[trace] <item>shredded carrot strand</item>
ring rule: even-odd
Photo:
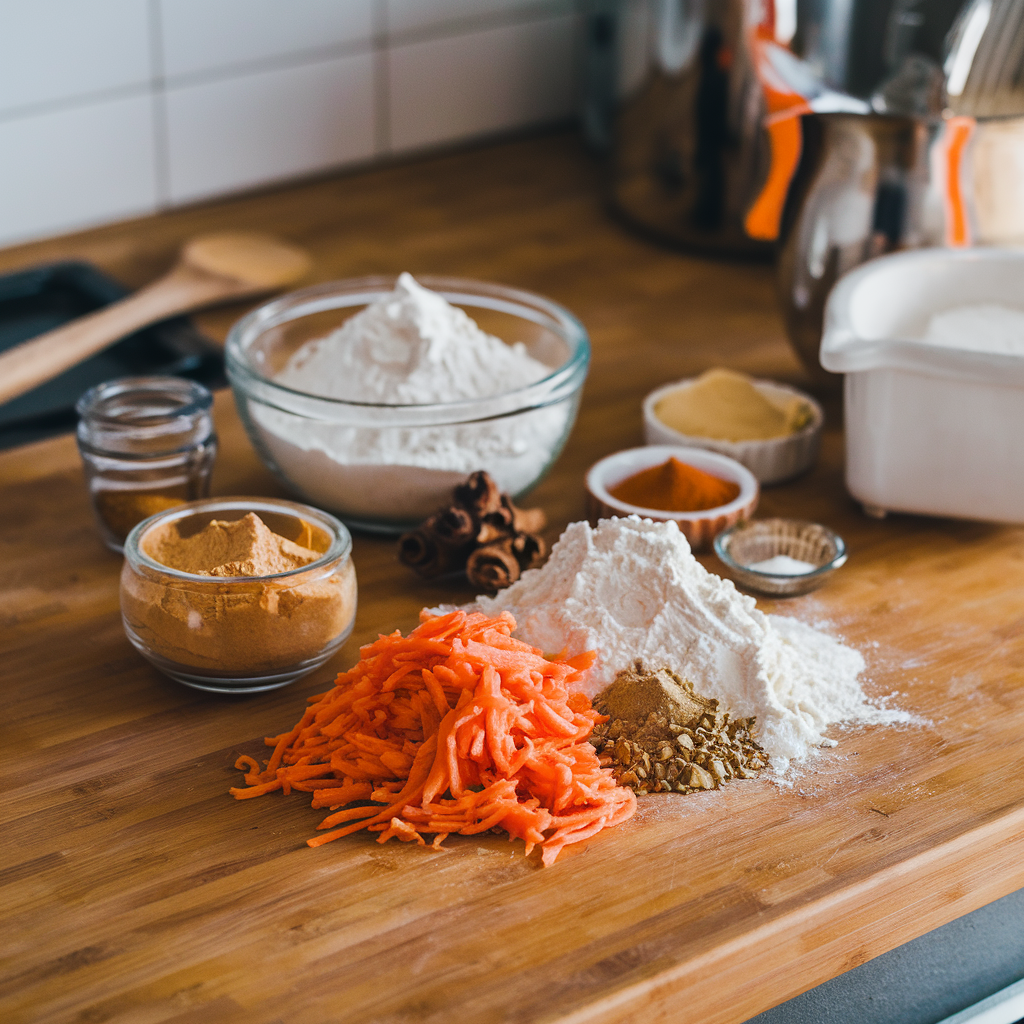
[[[570,659],[546,659],[539,650],[511,637],[516,622],[507,611],[495,618],[457,610],[441,617],[421,612],[421,624],[405,638],[397,631],[362,647],[358,664],[337,677],[334,688],[311,701],[294,729],[264,741],[274,750],[263,771],[252,757],[240,756],[235,767],[245,771],[246,787],[230,790],[238,800],[260,796],[277,789],[313,792],[312,806],[331,810],[307,845],[318,846],[363,829],[378,833],[378,843],[393,839],[426,845],[425,835],[432,835],[435,850],[449,834],[471,835],[499,827],[526,843],[527,853],[539,845],[543,865],[551,865],[565,846],[583,841],[631,817],[637,805],[632,791],[616,784],[609,769],[601,768],[594,748],[587,742],[595,722],[603,720],[584,695],[568,690],[595,660],[592,652]]]

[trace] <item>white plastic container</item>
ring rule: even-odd
[[[946,310],[978,304],[993,304],[1024,312],[1024,249],[930,249],[889,255],[864,264],[841,279],[828,299],[820,358],[825,369],[845,374],[846,477],[848,489],[872,516],[898,511],[1017,523],[1024,522],[1024,353],[1008,355],[937,346],[924,340],[932,315]]]

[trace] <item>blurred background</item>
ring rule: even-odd
[[[628,230],[657,242],[716,259],[775,261],[779,307],[789,340],[814,386],[835,392],[842,381],[818,362],[825,305],[836,281],[863,262],[902,249],[1024,245],[1024,0],[167,0],[0,0],[0,248],[241,193],[559,125],[574,127],[594,155],[606,206]],[[19,399],[0,410],[0,424],[40,413],[39,402]],[[3,349],[51,326],[39,319],[0,336]],[[70,417],[69,396],[86,378],[68,379],[58,406]],[[23,277],[12,284],[22,294],[45,287]],[[178,339],[174,347],[193,360],[194,341]],[[92,289],[92,308],[118,297]]]
[[[0,0],[0,246],[62,233],[294,178],[563,120],[577,111],[580,7],[569,0],[97,0]]]

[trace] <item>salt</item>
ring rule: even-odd
[[[818,568],[815,564],[803,561],[784,554],[780,554],[744,567],[758,572],[774,575],[797,576],[811,572]]]

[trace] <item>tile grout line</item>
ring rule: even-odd
[[[129,99],[148,94],[152,91],[152,79],[144,81],[93,91],[59,99],[48,100],[0,110],[0,125],[21,120],[29,120],[39,117],[70,110],[81,109],[123,99]]]
[[[374,39],[368,38],[323,47],[307,48],[270,56],[242,61],[213,68],[167,76],[164,81],[168,88],[183,88],[239,79],[269,72],[305,67],[371,52]]]
[[[447,39],[502,27],[555,19],[576,13],[575,0],[548,0],[548,1],[482,15],[457,18],[418,28],[390,32],[389,45],[396,46]]]

